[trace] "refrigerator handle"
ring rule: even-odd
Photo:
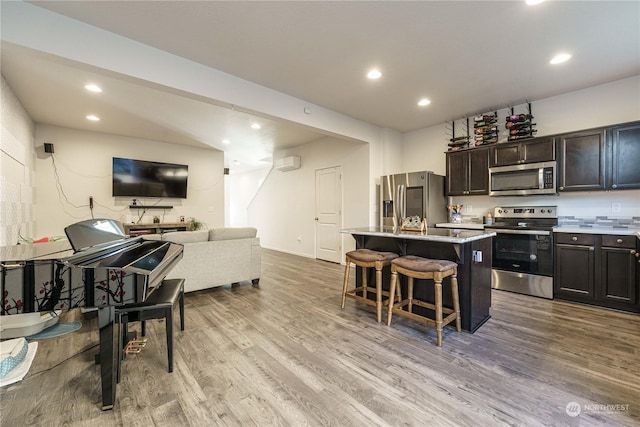
[[[402,220],[405,216],[406,209],[405,202],[405,194],[406,190],[404,185],[398,185],[396,188],[396,202],[394,205],[394,226],[396,227],[401,226]]]

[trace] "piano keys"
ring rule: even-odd
[[[143,302],[155,286],[161,286],[163,279],[182,258],[183,249],[182,245],[170,242],[138,238],[126,238],[121,223],[108,219],[95,219],[73,224],[65,229],[69,241],[15,246],[0,248],[0,290],[3,296],[3,303],[0,308],[1,315],[71,309],[81,307],[98,307],[98,320],[100,331],[100,355],[103,409],[111,409],[115,400],[115,366],[117,354],[114,329],[115,307],[125,304]]]

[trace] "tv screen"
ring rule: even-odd
[[[113,196],[157,197],[178,198],[187,198],[187,188],[188,166],[175,164],[129,159],[113,157]]]

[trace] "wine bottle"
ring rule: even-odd
[[[475,116],[474,119],[475,122],[486,121],[494,121],[498,118],[496,116],[492,115],[478,115],[480,116]]]
[[[530,119],[525,121],[521,122],[506,122],[506,127],[509,128],[516,128],[528,126],[533,126],[537,124],[535,123],[531,123]]]
[[[514,129],[510,130],[510,135],[528,135],[536,131],[528,128],[525,129]]]
[[[517,114],[515,115],[511,115],[506,117],[506,121],[509,122],[520,122],[533,119],[533,116],[530,114]]]

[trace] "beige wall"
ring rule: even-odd
[[[1,120],[0,137],[0,246],[17,244],[19,240],[19,234],[27,238],[36,237],[33,205],[34,201],[35,161],[35,152],[33,146],[35,128],[33,122],[7,83],[4,77],[1,77],[1,105],[0,116]]]
[[[188,199],[137,198],[143,204],[172,205],[174,209],[164,210],[147,210],[140,222],[151,222],[153,215],[161,216],[161,222],[174,222],[182,215],[188,218],[193,216],[210,227],[224,226],[224,200],[223,153],[218,151],[84,131],[39,124],[36,128],[36,144],[38,155],[36,166],[36,212],[37,232],[41,235],[64,235],[64,227],[75,222],[91,218],[92,213],[89,208],[89,196],[94,198],[94,217],[113,218],[124,222],[137,221],[144,211],[128,208],[132,201],[131,197],[112,197],[112,156],[189,165]],[[54,155],[44,153],[42,149],[44,142],[54,143]]]
[[[281,251],[309,257],[315,257],[314,239],[315,225],[315,170],[337,166],[342,166],[343,178],[342,210],[343,214],[341,228],[366,225],[369,206],[369,148],[367,144],[351,142],[331,137],[326,137],[308,144],[276,153],[275,159],[291,155],[301,156],[301,169],[285,172],[274,170],[267,176],[259,192],[249,207],[248,222],[253,226],[257,227],[262,246]],[[353,238],[343,235],[342,243],[344,250],[351,250],[354,246]]]

